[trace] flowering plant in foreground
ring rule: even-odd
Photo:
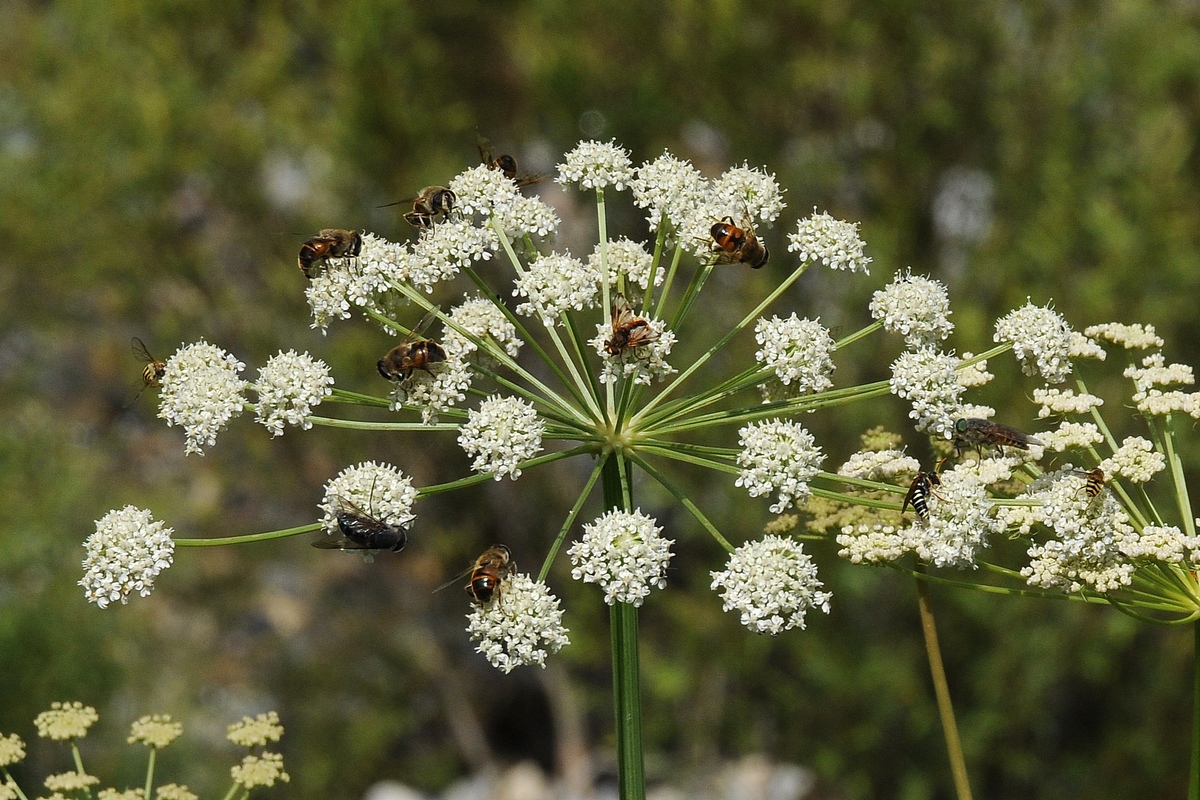
[[[275,711],[246,718],[228,727],[228,741],[249,750],[240,763],[231,768],[231,784],[224,800],[246,800],[253,788],[291,780],[283,768],[282,755],[265,750],[266,744],[280,740],[284,730]],[[86,772],[79,743],[99,717],[95,709],[78,702],[54,702],[50,709],[38,715],[34,722],[38,737],[69,743],[74,769],[45,777],[44,784],[51,798],[64,798],[84,791],[90,798],[94,787],[101,785],[100,779]],[[127,743],[144,745],[148,750],[146,777],[142,788],[100,788],[95,796],[100,800],[197,800],[198,796],[186,786],[174,783],[155,785],[156,754],[183,734],[183,726],[166,715],[146,715],[132,723]],[[18,734],[0,735],[0,773],[5,778],[0,784],[0,800],[28,800],[28,796],[11,775],[10,767],[24,760],[26,753],[25,743]]]
[[[217,540],[232,544],[314,532],[360,537],[376,549],[401,549],[422,496],[523,474],[570,457],[594,462],[535,574],[503,574],[494,598],[474,604],[466,629],[484,656],[500,670],[540,663],[569,642],[560,604],[545,580],[566,538],[583,527],[569,551],[573,578],[598,585],[611,608],[622,795],[640,797],[641,777],[636,656],[636,609],[665,587],[672,547],[724,550],[726,568],[712,572],[712,588],[750,631],[775,634],[805,626],[809,610],[829,611],[831,599],[800,539],[832,541],[854,563],[882,564],[969,588],[1006,580],[1023,592],[1118,604],[1130,613],[1200,620],[1195,570],[1200,554],[1171,422],[1179,412],[1200,418],[1198,395],[1171,388],[1193,382],[1190,368],[1167,363],[1151,327],[1110,323],[1075,332],[1054,309],[1030,302],[997,321],[994,346],[979,356],[945,347],[954,329],[946,287],[905,270],[874,294],[867,326],[837,341],[818,319],[799,318],[782,300],[812,264],[867,276],[869,263],[855,225],[813,210],[762,270],[740,263],[746,238],[763,237],[785,206],[774,176],[742,165],[710,180],[669,152],[636,168],[617,145],[586,141],[565,157],[557,180],[596,197],[598,244],[586,260],[553,249],[556,213],[484,164],[449,180],[456,206],[404,245],[364,232],[357,257],[327,258],[306,287],[315,326],[323,331],[357,313],[382,329],[379,371],[395,381],[388,392],[367,396],[337,389],[326,365],[308,354],[279,353],[250,385],[237,358],[206,342],[184,346],[166,362],[159,415],[185,428],[187,453],[201,453],[233,418],[250,409],[274,436],[294,425],[453,435],[470,458],[474,474],[445,485],[415,487],[399,465],[350,466],[326,485],[320,520],[295,529]],[[215,542],[175,538],[146,512],[130,507],[99,520],[82,585],[98,605],[146,593],[178,547]],[[869,400],[907,403],[915,432],[929,438],[937,461],[923,463],[899,447],[900,436],[874,430],[836,472],[803,421],[808,412]],[[732,544],[672,472],[681,463],[711,468],[781,515],[765,537]],[[987,360],[1012,350],[1041,409],[1022,424],[1033,437],[1018,449],[986,438],[994,410],[968,401],[969,392],[992,379]],[[1152,351],[1126,369],[1146,435],[1117,440],[1079,374],[1114,348]],[[738,270],[757,302],[723,330],[704,312],[703,289],[714,270]],[[896,354],[872,384],[836,387],[837,355],[874,335]],[[648,216],[646,242],[608,236],[607,205],[613,193],[627,190]],[[658,483],[695,521],[667,533],[634,500],[643,481]],[[1001,536],[1026,538],[1028,562],[1009,565],[988,562],[989,545]],[[713,357],[738,336],[756,349],[754,362],[722,375]],[[315,415],[323,400],[376,407],[379,417],[365,422]],[[1143,486],[1165,469],[1177,504],[1175,525]],[[580,527],[578,516],[599,484],[604,512]],[[801,519],[788,511],[805,511],[804,533],[784,536]],[[970,441],[960,436],[964,420],[976,434]]]

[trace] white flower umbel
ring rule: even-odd
[[[1076,423],[1063,421],[1055,431],[1047,432],[1039,432],[1038,437],[1045,444],[1047,449],[1059,452],[1073,448],[1089,448],[1103,441],[1103,435],[1095,423]]]
[[[821,591],[822,584],[817,575],[816,567],[799,542],[789,538],[777,536],[765,536],[762,540],[749,542],[736,549],[730,556],[725,570],[711,573],[713,590],[721,590],[724,611],[737,610],[741,612],[741,623],[753,632],[775,634],[795,628],[804,628],[806,614],[811,607],[829,614],[831,594]]]
[[[1086,393],[1076,394],[1074,390],[1044,389],[1035,389],[1033,393],[1034,402],[1041,406],[1038,415],[1041,419],[1052,415],[1073,414],[1086,414],[1103,404],[1103,400],[1097,396]]]
[[[1107,353],[1098,342],[1082,333],[1072,330],[1071,337],[1071,343],[1067,354],[1072,361],[1087,358],[1103,361],[1107,360]]]
[[[611,510],[591,524],[585,524],[583,537],[568,550],[573,567],[572,578],[588,583],[597,583],[604,592],[605,601],[609,606],[619,602],[640,606],[652,588],[664,589],[666,570],[672,556],[670,548],[674,541],[661,537],[662,528],[656,526],[654,519],[637,511]]]
[[[1021,363],[1022,371],[1027,375],[1039,375],[1049,384],[1062,383],[1072,371],[1070,352],[1072,345],[1072,331],[1063,317],[1049,307],[1037,307],[1028,301],[1025,306],[1014,310],[997,321],[994,342],[1012,342],[1014,353]]]
[[[321,274],[309,281],[305,293],[313,315],[312,327],[320,329],[324,334],[331,320],[350,318],[352,306],[375,308],[376,298],[388,289],[388,280],[400,282],[407,280],[412,257],[405,244],[392,242],[370,233],[362,233],[360,250],[358,258],[328,258]]]
[[[787,205],[782,200],[782,191],[773,174],[743,165],[728,170],[712,183],[710,205],[719,210],[722,216],[729,214],[739,226],[754,221],[773,222]]]
[[[245,402],[243,395],[248,383],[237,376],[246,366],[224,350],[208,343],[201,341],[181,348],[167,360],[160,395],[159,418],[166,420],[168,426],[183,425],[186,435],[185,454],[197,453],[203,455],[202,445],[213,445],[219,431],[233,418],[242,412]]]
[[[313,407],[319,405],[323,399],[331,394],[334,381],[328,365],[306,353],[298,354],[292,349],[286,353],[280,352],[259,370],[259,378],[253,387],[258,397],[256,408],[258,421],[270,431],[273,437],[283,434],[285,425],[298,425],[307,430],[313,426],[307,418]]]
[[[610,281],[614,286],[621,275],[645,292],[649,281],[653,258],[641,244],[624,238],[608,242],[605,253],[609,269]],[[597,275],[601,275],[601,249],[598,243],[589,258],[588,266]],[[655,286],[661,285],[664,279],[665,271],[661,265],[655,270],[654,281]]]
[[[248,791],[258,786],[271,787],[277,782],[290,782],[290,777],[283,767],[283,756],[277,753],[269,752],[263,752],[258,755],[248,755],[243,758],[242,763],[231,768],[231,776],[233,781]]]
[[[662,156],[639,167],[631,185],[635,204],[640,207],[649,209],[647,220],[651,231],[657,231],[663,218],[675,231],[680,231],[687,220],[707,216],[708,212],[700,213],[700,209],[705,208],[710,194],[708,183],[697,169],[687,161],[681,161],[665,151]]]
[[[322,523],[328,535],[336,535],[340,532],[336,516],[339,511],[356,509],[389,525],[407,528],[416,519],[412,509],[418,493],[412,485],[411,479],[396,467],[371,461],[346,468],[326,484],[324,497],[319,506],[324,513]]]
[[[778,491],[778,501],[770,507],[772,513],[781,513],[793,502],[804,503],[811,494],[809,482],[817,473],[823,456],[812,435],[800,425],[791,421],[769,420],[748,425],[739,431],[742,452],[738,456],[738,464],[742,469],[734,485],[745,487],[753,498]]]
[[[914,419],[918,430],[947,438],[953,438],[955,421],[963,415],[964,407],[960,399],[965,389],[960,380],[958,366],[960,362],[954,355],[940,352],[931,347],[923,347],[901,354],[891,365],[892,377],[890,381],[891,392],[901,398],[909,400],[912,406],[909,416]]]
[[[958,381],[963,387],[974,388],[985,385],[995,378],[994,374],[988,372],[986,359],[969,365],[964,363],[972,360],[976,356],[969,352],[963,352],[958,373]]]
[[[418,368],[406,379],[396,383],[393,391],[391,409],[398,411],[407,405],[421,409],[422,420],[426,425],[436,424],[439,413],[464,400],[475,375],[468,362],[451,352],[446,361],[437,363],[433,372]]]
[[[676,340],[674,332],[667,330],[665,321],[649,318],[647,322],[655,334],[651,343],[635,348],[625,348],[616,356],[606,351],[605,344],[613,335],[612,324],[597,324],[597,335],[587,342],[602,359],[602,369],[599,379],[602,384],[615,382],[619,378],[631,379],[636,384],[648,385],[654,380],[660,380],[678,371],[666,361]]]
[[[529,300],[517,306],[517,313],[528,316],[538,316],[548,328],[560,315],[569,309],[579,310],[596,306],[599,293],[601,276],[599,271],[567,255],[551,254],[542,256],[530,263],[525,271],[515,282],[514,297],[524,296]]]
[[[517,574],[508,577],[501,586],[499,601],[486,604],[475,604],[468,618],[467,631],[473,641],[479,641],[477,651],[483,654],[493,666],[507,673],[519,666],[535,663],[543,667],[547,653],[555,653],[569,643],[568,631],[562,624],[562,611],[559,600],[552,594],[544,583],[535,582],[527,574]]]
[[[155,577],[172,564],[174,543],[171,537],[173,530],[152,518],[151,512],[131,506],[111,511],[96,522],[96,530],[85,542],[86,556],[83,562],[85,574],[78,584],[84,588],[86,599],[102,608],[115,601],[125,604],[134,592],[145,598],[152,592]]]
[[[915,549],[915,544],[908,536],[912,528],[898,529],[894,525],[869,524],[856,526],[844,526],[836,538],[836,543],[842,547],[837,554],[855,564],[881,564],[896,560]]]
[[[755,337],[760,347],[755,354],[756,360],[773,370],[779,381],[797,395],[829,389],[833,384],[830,376],[835,368],[832,357],[836,345],[828,331],[818,320],[800,319],[793,313],[787,319],[771,318],[758,320],[755,327]]]
[[[94,707],[83,705],[80,701],[64,702],[54,701],[49,710],[39,713],[34,721],[38,736],[55,741],[66,741],[85,737],[91,726],[99,720],[98,713]]]
[[[633,169],[628,153],[614,142],[604,143],[593,141],[584,141],[565,156],[565,163],[558,165],[558,173],[557,182],[565,186],[571,183],[578,183],[581,188],[586,189],[604,188],[611,186],[619,191],[630,185],[633,178]]]
[[[515,327],[496,304],[482,297],[474,297],[466,300],[451,310],[449,316],[452,321],[475,337],[486,342],[491,341],[510,356],[515,357],[519,354],[523,341],[517,334]],[[476,344],[452,326],[447,325],[442,342],[446,351],[458,354],[464,358],[477,350]]]
[[[992,504],[986,490],[989,484],[1012,478],[1009,459],[996,458],[959,464],[953,470],[941,472],[941,483],[928,499],[928,517],[916,520],[907,535],[912,541],[912,549],[921,560],[939,567],[974,568],[978,552],[987,546],[992,536],[1000,534],[1005,527],[991,515]]]
[[[1176,526],[1158,526],[1146,525],[1141,532],[1125,538],[1120,545],[1121,553],[1131,559],[1159,561],[1163,563],[1180,564],[1186,560],[1193,569],[1200,559],[1200,537],[1186,535]]]
[[[542,448],[542,438],[545,425],[532,404],[515,397],[492,396],[483,401],[478,408],[469,411],[467,421],[460,430],[458,442],[468,456],[473,457],[472,469],[478,473],[492,473],[496,481],[507,475],[516,480],[521,474],[520,463],[534,457]]]
[[[838,470],[838,474],[843,476],[871,480],[888,480],[901,473],[915,474],[922,469],[919,461],[900,450],[889,449],[881,451],[866,450],[854,453]]]
[[[789,235],[788,251],[797,252],[801,261],[820,261],[832,269],[858,271],[868,274],[872,259],[863,255],[864,244],[858,235],[858,223],[850,223],[836,220],[827,213],[817,213],[814,208],[814,215],[799,221],[797,232]]]
[[[1167,466],[1165,456],[1154,448],[1151,442],[1141,437],[1127,437],[1111,457],[1101,462],[1100,466],[1109,477],[1121,477],[1135,483],[1145,483]]]
[[[500,245],[495,232],[489,227],[477,227],[463,219],[452,219],[434,225],[425,231],[414,247],[408,278],[413,285],[421,287],[427,292],[432,292],[435,284],[453,278],[462,268],[480,260],[489,260]]]
[[[511,212],[514,205],[521,196],[514,182],[506,178],[501,171],[491,168],[487,165],[477,165],[462,172],[451,180],[449,187],[455,194],[457,201],[456,209],[466,218],[476,214],[486,217],[494,213],[502,215]]]
[[[510,241],[514,241],[527,235],[544,239],[553,235],[557,232],[560,221],[553,209],[537,197],[529,197],[518,194],[512,204],[496,211],[495,219]]]
[[[905,335],[907,347],[911,349],[947,338],[955,326],[948,320],[951,313],[947,289],[943,283],[921,276],[913,276],[910,269],[903,274],[898,273],[887,287],[874,293],[869,309],[873,318],[882,321],[886,330]]]
[[[1098,325],[1090,326],[1084,330],[1084,334],[1089,337],[1110,342],[1128,349],[1138,349],[1161,348],[1165,343],[1163,339],[1157,336],[1153,325],[1131,324],[1125,324],[1113,322]]]

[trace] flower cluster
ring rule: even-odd
[[[85,598],[103,608],[115,600],[125,604],[134,592],[145,598],[152,592],[155,577],[172,564],[174,546],[172,529],[153,519],[150,511],[130,506],[110,512],[96,522],[96,530],[85,542],[84,577],[77,583],[85,589]]]
[[[515,397],[492,396],[470,411],[466,423],[462,426],[458,439],[459,444],[468,455],[473,457],[472,470],[481,473],[492,473],[497,481],[508,475],[514,480],[521,475],[520,463],[534,457],[542,448],[542,438],[545,426],[532,404]]]
[[[582,142],[573,150],[565,156],[565,162],[559,165],[557,182],[564,185],[575,183],[586,189],[602,189],[612,185],[618,192],[632,183],[634,173],[628,153],[613,142],[607,144],[594,141]]]
[[[376,519],[390,526],[406,528],[416,519],[412,509],[418,493],[410,479],[400,470],[390,465],[365,462],[345,469],[326,485],[324,498],[319,506],[324,513],[323,526],[329,535],[336,535],[339,531],[337,517],[340,511],[349,511],[357,515]]]
[[[130,744],[141,743],[154,749],[163,749],[183,733],[182,724],[172,721],[170,715],[148,715],[140,718],[132,724],[130,734],[127,740]]]
[[[724,611],[740,610],[742,624],[754,632],[775,634],[795,628],[804,628],[806,615],[811,607],[829,613],[830,594],[820,590],[823,585],[817,577],[816,567],[799,542],[781,536],[767,536],[760,540],[746,543],[731,554],[725,570],[711,573],[713,590],[721,590]]]
[[[285,425],[298,425],[307,430],[313,426],[307,418],[315,406],[332,393],[333,380],[328,365],[306,353],[298,354],[292,349],[286,353],[280,352],[260,369],[259,378],[253,387],[258,397],[256,408],[258,421],[268,428],[273,436],[283,435]]]
[[[945,285],[935,280],[919,276],[914,276],[909,271],[903,274],[897,273],[891,284],[875,293],[869,307],[872,318],[882,321],[886,330],[904,335],[909,348],[915,348],[946,339],[955,327],[949,320],[950,312],[948,294]]]
[[[741,429],[739,433],[742,450],[738,457],[738,464],[742,469],[734,485],[746,488],[753,498],[778,491],[778,501],[769,508],[774,513],[781,513],[793,502],[804,502],[811,493],[809,482],[818,471],[823,455],[813,436],[799,424],[788,421],[773,420],[752,424]]]
[[[1073,341],[1072,331],[1060,314],[1047,307],[1038,307],[1029,302],[1024,306],[1011,312],[996,322],[995,342],[1012,342],[1014,352],[1020,361],[1026,375],[1039,374],[1049,384],[1062,383],[1071,372],[1072,366],[1070,358]]]
[[[42,712],[34,719],[34,724],[40,737],[58,741],[77,739],[86,736],[88,730],[99,718],[95,709],[75,700],[74,702],[53,702],[50,710]]]
[[[477,604],[468,618],[467,630],[472,640],[480,642],[476,651],[482,653],[493,666],[507,673],[520,665],[535,664],[543,667],[547,653],[555,653],[569,643],[568,630],[561,624],[562,612],[559,601],[544,583],[536,582],[523,573],[507,577],[500,601],[486,604]]]
[[[830,377],[835,368],[832,358],[835,344],[827,329],[816,320],[798,319],[794,313],[784,320],[774,315],[771,319],[758,319],[755,329],[755,338],[760,347],[755,354],[756,360],[772,370],[779,381],[797,395],[824,391],[834,385]]]
[[[868,272],[872,259],[863,254],[864,244],[858,235],[858,224],[836,220],[825,212],[818,213],[815,209],[813,215],[799,221],[796,233],[790,234],[788,250],[797,253],[800,259],[807,261],[820,261],[832,269]]]
[[[640,606],[652,588],[664,588],[666,570],[671,558],[670,547],[674,541],[661,537],[662,528],[638,509],[633,512],[612,510],[584,528],[584,537],[568,550],[573,566],[572,577],[583,582],[599,584],[604,593],[605,602],[610,605],[619,602]]]
[[[247,382],[237,377],[245,365],[220,348],[201,341],[182,348],[169,358],[163,375],[158,416],[166,421],[168,426],[183,425],[187,438],[186,453],[204,454],[201,445],[214,445],[218,432],[234,417],[241,413],[245,404],[243,393],[247,387]]]

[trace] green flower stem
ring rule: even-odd
[[[850,345],[883,328],[883,321],[880,320],[872,323],[853,333],[835,342],[835,350],[840,350]]]
[[[673,460],[692,464],[710,469],[735,475],[739,474],[740,470],[736,465],[719,462],[689,453],[676,447],[671,443],[658,444],[644,443],[638,446],[638,451],[654,453]]]
[[[1194,644],[1193,667],[1193,724],[1189,782],[1188,787],[1188,800],[1200,800],[1200,623],[1196,623],[1193,630]]]
[[[635,452],[631,452],[629,457],[659,484],[677,498],[680,502],[713,537],[723,549],[730,553],[735,549],[716,527],[700,510],[691,499],[663,474]]]
[[[924,640],[942,727],[946,742],[952,775],[958,800],[971,800],[971,793],[964,756],[955,718],[949,688],[937,635],[936,622],[927,582],[917,580],[919,610]],[[923,573],[923,566],[918,562],[916,570]]]
[[[83,764],[81,754],[78,747],[78,740],[74,738],[69,740],[76,771],[80,774],[86,774]],[[89,786],[84,790],[87,797],[91,798],[93,794]]]
[[[19,798],[19,800],[30,800],[13,778],[11,774],[7,768],[3,768],[2,771],[6,780],[5,783],[15,791]]]
[[[906,495],[908,491],[908,486],[902,487],[886,483],[821,471],[817,473],[816,477],[826,481],[857,487],[870,491],[880,491]]]
[[[586,405],[599,415],[599,405],[585,403],[582,397],[578,395],[572,381],[562,370],[557,361],[550,356],[520,319],[505,304],[494,301],[497,295],[476,271],[469,266],[462,270],[467,274],[485,296],[495,304],[514,327],[522,341],[528,344],[549,367],[575,397],[581,406]],[[515,263],[515,268],[518,274],[522,273],[519,263]]]
[[[557,536],[550,547],[537,578],[538,582],[544,582],[567,534],[572,527],[584,504],[602,473],[610,457],[610,453],[602,453],[597,463],[584,487],[568,515]]]
[[[1093,595],[1089,596],[1081,593],[1067,594],[1060,592],[1049,592],[1030,589],[1021,589],[991,584],[985,584],[943,577],[916,570],[895,562],[889,562],[883,566],[893,570],[933,584],[990,594],[1041,599],[1098,604],[1107,603],[1105,599]],[[1020,576],[1010,570],[980,561],[978,565],[1004,574]]]
[[[1175,437],[1173,423],[1173,416],[1168,416],[1164,422],[1164,434],[1163,439],[1166,449],[1167,460],[1170,467],[1174,485],[1176,500],[1183,526],[1188,537],[1196,537],[1196,524],[1189,497],[1182,462],[1175,445]]]
[[[627,603],[614,603],[610,609],[610,622],[617,749],[619,797],[623,800],[645,800],[645,782],[640,693],[640,672],[637,627],[637,608]],[[620,458],[610,458],[605,461],[601,470],[605,509],[622,508],[630,512],[627,477]]]
[[[180,538],[173,540],[176,546],[183,547],[198,547],[219,546],[243,544],[280,539],[315,532],[322,529],[322,523],[310,523],[302,526],[275,531],[237,536],[199,539]]]
[[[493,472],[476,474],[445,483],[432,485],[418,489],[418,497],[423,497],[455,490],[494,480]],[[594,446],[584,444],[570,449],[546,454],[520,462],[517,466],[523,471],[529,470],[548,463],[595,451]]]
[[[233,800],[236,792],[239,787],[238,783],[233,783],[227,793],[222,800]]]
[[[390,408],[391,402],[389,398],[353,392],[334,387],[331,396],[324,401],[327,403],[342,403],[363,405],[386,408]]]
[[[564,317],[567,329],[570,335],[574,351],[579,364],[584,366],[584,374],[594,403],[594,407],[598,409],[601,390],[598,378],[594,371],[587,369],[588,357],[587,339],[583,336],[579,330],[577,321],[573,315],[565,314]]]
[[[844,389],[818,393],[788,400],[762,404],[749,408],[721,411],[677,421],[668,420],[665,424],[641,426],[641,430],[647,435],[663,435],[724,425],[737,424],[775,417],[793,415],[801,411],[834,406],[889,394],[890,386],[887,380]]]
[[[662,290],[651,316],[656,319],[661,319],[664,306],[666,302],[683,254],[683,250],[679,243],[676,243],[673,253],[672,261],[663,284]]]
[[[143,794],[143,798],[147,800],[152,797],[153,778],[156,758],[157,748],[149,747],[149,754],[147,772]]]
[[[700,268],[696,270],[683,296],[671,322],[668,327],[674,331],[679,330],[686,315],[716,264],[711,260],[701,264]]]
[[[600,253],[601,280],[602,292],[602,309],[605,313],[611,307],[611,300],[612,296],[607,258],[607,247],[608,241],[606,207],[604,188],[598,186],[595,190],[596,194],[598,238],[598,245]]]
[[[900,511],[900,503],[848,495],[814,486],[809,486],[812,495],[840,503],[850,504],[898,512]]]
[[[807,267],[807,263],[797,269],[763,300],[747,315],[677,377],[643,408],[633,420],[635,424],[667,397],[702,366],[731,339],[752,321],[757,318],[797,280],[803,275]],[[672,331],[677,328],[673,324]]]
[[[665,244],[668,224],[664,216],[660,216],[649,275],[645,292],[642,302],[642,308],[648,312],[654,297],[655,283],[654,279],[658,271]]]
[[[458,431],[461,426],[457,423],[444,423],[426,424],[419,422],[385,422],[337,419],[310,415],[306,419],[314,425],[333,428],[374,431],[398,431],[411,430],[434,431]]]
[[[652,426],[663,420],[674,419],[690,414],[761,383],[771,374],[767,368],[756,364],[741,373],[696,394],[682,397],[664,404],[639,422],[642,426]]]

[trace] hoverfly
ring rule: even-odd
[[[305,276],[312,279],[320,276],[329,258],[358,257],[363,240],[357,231],[338,229],[323,229],[315,236],[304,241],[298,254],[298,266]]]
[[[505,178],[514,181],[518,188],[538,183],[545,178],[541,175],[518,171],[518,165],[515,157],[509,154],[495,155],[491,143],[488,139],[477,132],[477,145],[482,162],[487,167],[501,172]]]
[[[1085,476],[1086,480],[1084,488],[1085,493],[1089,501],[1093,500],[1103,491],[1106,477],[1104,471],[1098,467],[1088,471],[1078,470]]]
[[[636,349],[654,342],[658,336],[647,319],[635,315],[625,297],[618,293],[614,298],[612,305],[612,336],[604,342],[604,352],[617,357],[627,349]]]
[[[1044,446],[1041,441],[1017,429],[1001,424],[978,418],[961,418],[956,421],[954,442],[957,454],[961,454],[962,445],[974,446],[981,454],[983,446],[998,447],[1001,451],[1005,445],[1028,451],[1030,445]]]
[[[424,229],[432,228],[434,224],[448,218],[457,206],[457,195],[448,187],[437,185],[423,187],[415,198],[398,201],[378,206],[379,209],[411,202],[412,210],[404,214],[403,218],[412,226]]]
[[[166,362],[158,360],[151,355],[143,341],[137,337],[132,337],[131,346],[134,356],[145,365],[142,372],[142,378],[143,384],[129,404],[133,404],[147,387],[159,388],[166,369]]]
[[[385,378],[399,383],[408,380],[415,370],[421,369],[432,374],[434,364],[446,361],[446,353],[439,343],[430,339],[424,339],[420,335],[436,317],[435,310],[430,310],[403,340],[378,361],[377,368],[380,374]]]
[[[357,550],[382,550],[398,552],[404,548],[407,542],[407,531],[405,527],[391,524],[382,518],[376,516],[368,509],[363,509],[348,499],[343,497],[338,499],[339,507],[335,515],[336,522],[342,534],[340,538],[325,537],[313,542],[311,546],[322,549]]]
[[[434,591],[439,591],[449,586],[464,576],[470,576],[464,589],[477,605],[486,605],[495,597],[504,580],[516,571],[516,563],[512,560],[510,548],[502,544],[495,544],[482,553],[469,568],[459,573]]]
[[[748,219],[743,223],[744,227],[736,225],[730,215],[711,226],[710,233],[712,242],[711,248],[716,257],[715,264],[745,263],[756,270],[766,265],[769,258],[769,251],[761,242],[755,233]]]

